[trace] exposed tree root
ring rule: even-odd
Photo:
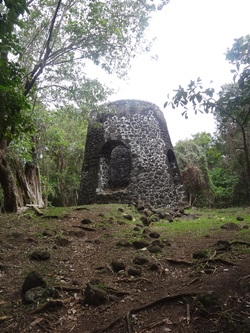
[[[243,245],[250,246],[250,243],[249,242],[239,241],[233,241],[229,244],[234,245]]]
[[[116,318],[109,324],[104,327],[94,331],[91,333],[101,333],[108,330],[109,329],[115,325],[119,320],[124,319],[126,323],[127,327],[127,331],[128,333],[132,333],[133,332],[132,328],[131,319],[130,320],[131,315],[148,309],[155,306],[165,302],[168,302],[184,298],[185,297],[197,296],[197,293],[181,293],[183,294],[179,294],[168,296],[164,296],[166,297],[159,298],[151,302],[145,304],[139,307],[130,309],[126,314]]]
[[[208,260],[208,262],[217,262],[221,263],[225,265],[231,266],[235,266],[235,263],[232,262],[221,258],[215,258],[212,260]]]
[[[249,279],[250,277],[250,275],[249,275],[242,277],[237,280],[237,282],[238,282]]]

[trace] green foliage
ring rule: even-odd
[[[38,147],[37,147],[42,178],[43,190],[44,196],[50,200],[54,204],[64,206],[77,205],[77,192],[79,187],[81,170],[84,153],[85,141],[87,130],[87,118],[85,113],[80,110],[68,106],[56,111],[49,111],[45,109],[39,109],[39,121],[37,125],[38,130],[37,134],[39,138]]]
[[[209,193],[210,187],[210,183],[208,167],[208,162],[206,154],[207,147],[209,143],[210,138],[207,133],[201,133],[196,135],[193,139],[180,141],[176,144],[175,148],[175,152],[178,163],[183,181],[189,197],[190,204],[203,205],[206,204],[208,205],[211,199]]]
[[[226,58],[234,67],[231,71],[233,74],[233,82],[222,86],[217,96],[213,88],[203,88],[202,80],[199,78],[190,82],[186,89],[180,86],[164,105],[182,109],[182,115],[188,118],[190,104],[196,113],[199,111],[203,113],[213,112],[216,120],[219,133],[220,148],[217,143],[215,151],[209,150],[210,155],[209,162],[212,158],[214,171],[210,173],[210,177],[213,184],[213,191],[218,202],[223,202],[228,204],[232,202],[248,202],[250,195],[250,173],[249,142],[250,138],[249,134],[250,116],[250,35],[236,39],[231,49],[227,49]],[[219,174],[221,178],[221,184],[219,184]]]
[[[211,181],[211,185],[214,196],[214,200],[215,204],[217,207],[230,206],[234,205],[234,199],[235,201],[234,193],[234,189],[236,185],[238,180],[237,175],[231,175],[225,170],[227,169],[217,166],[215,166],[215,167],[211,169],[209,173]]]
[[[175,147],[175,151],[183,181],[189,196],[195,201],[195,205],[223,207],[244,203],[237,198],[242,197],[244,185],[242,184],[238,189],[238,184],[241,183],[240,177],[236,170],[238,166],[233,165],[232,161],[225,156],[225,146],[222,145],[219,138],[215,139],[209,134],[204,132],[193,135],[193,139],[181,141],[178,142]],[[241,193],[238,192],[241,187]]]
[[[25,113],[20,111],[27,109],[29,105],[23,93],[22,81],[22,77],[24,73],[23,67],[17,62],[16,57],[20,59],[22,50],[16,32],[16,26],[20,24],[19,16],[24,13],[27,9],[25,0],[18,0],[16,1],[1,1],[0,6],[1,11],[0,12],[0,142],[5,138],[12,140],[15,134],[26,130],[27,117]]]
[[[144,32],[149,23],[151,12],[161,9],[168,1],[158,0],[153,3],[149,0],[141,1],[122,1],[114,0],[102,1],[90,0],[86,1],[78,0],[69,0],[65,3],[57,0],[45,1],[33,0],[29,7],[29,15],[24,15],[22,20],[23,28],[19,34],[24,49],[23,60],[26,70],[26,92],[34,87],[35,82],[45,89],[50,96],[50,89],[58,87],[57,93],[66,91],[70,93],[86,81],[85,67],[91,62],[102,68],[109,73],[114,72],[121,76],[125,74],[131,59],[139,52],[146,52],[150,47],[150,42],[144,39]]]

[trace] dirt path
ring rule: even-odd
[[[250,262],[249,245],[250,239],[242,241],[241,231],[225,230],[218,227],[208,235],[198,238],[190,233],[174,238],[168,236],[168,220],[164,230],[157,228],[157,221],[146,227],[140,221],[140,214],[128,207],[116,205],[94,205],[82,210],[73,209],[63,218],[51,217],[31,218],[27,216],[0,215],[1,230],[0,235],[0,331],[4,333],[21,332],[95,333],[100,332],[114,333],[193,332],[250,332]],[[36,271],[44,278],[47,284],[59,292],[55,300],[48,300],[43,303],[23,304],[21,289],[25,279],[30,271]],[[49,253],[49,259],[45,260],[30,259],[36,250]],[[222,249],[221,239],[229,246]],[[181,217],[172,223],[183,223]],[[86,286],[89,286],[90,296],[86,294]],[[97,302],[98,306],[89,305],[92,301]]]

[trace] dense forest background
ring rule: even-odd
[[[89,79],[85,73],[89,63],[93,63],[109,73],[114,73],[121,77],[127,73],[131,59],[138,53],[150,50],[151,42],[144,39],[144,33],[149,23],[151,14],[166,5],[168,1],[139,1],[43,0],[0,0],[0,182],[0,206],[2,211],[15,212],[18,208],[28,204],[68,206],[76,205],[88,122],[88,112],[107,100],[112,90],[96,81]],[[191,81],[186,88],[180,86],[172,96],[166,96],[167,101],[164,107],[173,107],[185,117],[191,112],[203,112],[205,122],[207,113],[212,112],[217,122],[217,133],[213,136],[207,133],[195,134],[192,139],[180,141],[174,147],[182,177],[188,193],[190,205],[198,205],[215,207],[249,204],[250,194],[249,126],[250,114],[250,36],[243,36],[235,41],[226,54],[226,58],[232,65],[232,81],[226,84],[217,92],[211,87],[204,87],[200,78]]]

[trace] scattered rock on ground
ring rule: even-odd
[[[143,229],[143,230],[142,234],[145,235],[149,235],[150,231],[151,232],[150,228],[146,227]]]
[[[44,287],[46,286],[46,282],[45,281],[39,273],[35,271],[31,271],[27,276],[22,286],[22,291],[24,295],[28,290],[29,290],[36,287]]]
[[[169,222],[173,222],[174,221],[172,216],[170,214],[166,214],[165,220],[166,218]]]
[[[239,216],[236,217],[237,221],[243,221],[245,219],[243,217]]]
[[[162,240],[162,241],[164,245],[169,246],[171,245],[171,241],[169,239],[165,238]]]
[[[99,306],[99,305],[107,303],[109,298],[108,295],[108,294],[104,289],[99,287],[99,286],[94,284],[88,283],[86,286],[84,293],[84,304],[86,304],[94,306]]]
[[[164,246],[160,240],[158,239],[156,239],[152,241],[151,245],[154,246],[159,246],[161,248],[165,247]]]
[[[154,215],[149,218],[150,223],[154,222],[158,222],[160,219],[158,215]]]
[[[140,200],[138,200],[137,207],[138,211],[140,211],[144,210],[145,207],[143,202]]]
[[[148,251],[151,253],[157,253],[161,252],[161,250],[160,246],[156,245],[152,245],[148,247]]]
[[[121,247],[130,247],[130,245],[131,245],[129,241],[125,240],[121,240],[117,242],[116,245],[116,246]]]
[[[162,209],[155,209],[153,212],[158,215],[160,219],[165,219],[167,215],[166,211],[165,211]]]
[[[69,233],[70,236],[73,236],[81,238],[86,236],[86,233],[82,230],[70,230]]]
[[[80,222],[85,225],[90,224],[92,224],[92,221],[90,219],[86,218],[85,218]]]
[[[137,256],[133,259],[133,263],[137,265],[142,265],[148,263],[148,259],[144,257]]]
[[[52,231],[48,230],[44,230],[42,233],[43,236],[48,237],[53,237],[54,235]]]
[[[144,209],[143,213],[144,213],[146,217],[149,217],[153,215],[153,212],[152,211],[148,209]]]
[[[206,250],[199,250],[195,252],[192,254],[192,257],[195,259],[203,259],[208,258],[208,251]]]
[[[231,246],[229,242],[224,240],[219,240],[214,246],[217,251],[226,251],[231,250]]]
[[[140,219],[142,221],[143,225],[148,226],[150,225],[151,221],[145,216],[141,216]]]
[[[111,265],[114,271],[117,272],[122,271],[120,270],[125,270],[126,266],[125,263],[120,260],[113,260],[111,263]]]
[[[50,253],[47,251],[41,251],[37,250],[37,251],[32,252],[30,256],[30,259],[35,260],[42,261],[50,259]]]
[[[59,246],[64,247],[70,244],[71,242],[71,241],[65,238],[61,237],[57,237],[55,241],[55,243]]]
[[[7,265],[0,263],[0,271],[7,271],[8,267]]]
[[[47,287],[36,287],[28,290],[25,294],[23,298],[23,302],[26,303],[44,303],[49,298],[53,298],[55,299],[59,297],[59,295],[58,291],[53,288],[49,286],[45,286]]]
[[[222,229],[225,229],[235,231],[239,231],[240,229],[240,227],[236,224],[232,222],[228,222],[230,223],[226,223],[221,226]]]
[[[141,276],[142,273],[141,269],[132,267],[130,267],[127,272],[129,274],[127,275],[136,276]]]
[[[159,238],[160,236],[161,235],[157,232],[152,232],[148,235],[152,238]]]
[[[149,265],[151,266],[149,267],[151,271],[157,271],[159,268],[157,264],[153,263]]]
[[[149,246],[149,242],[148,242],[144,240],[137,240],[139,241],[135,241],[132,243],[135,248],[137,249],[141,249],[146,247]]]
[[[132,221],[133,219],[132,215],[128,214],[123,214],[123,217],[127,220]]]

